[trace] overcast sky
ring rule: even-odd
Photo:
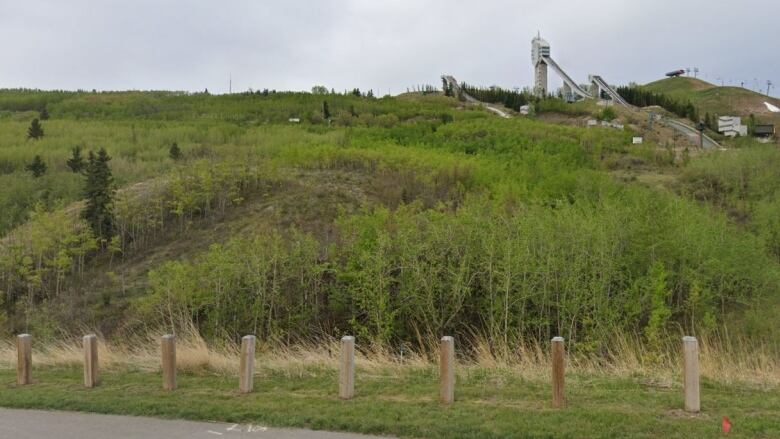
[[[612,84],[652,81],[675,69],[698,66],[705,81],[765,89],[767,78],[777,83],[771,94],[780,95],[780,0],[593,0],[486,0],[472,1],[450,0],[212,0],[0,0],[0,88],[25,87],[48,89],[158,89],[227,91],[232,73],[233,91],[252,89],[307,90],[317,83],[340,90],[350,88],[373,89],[376,94],[399,93],[417,84],[439,85],[442,72],[473,84],[512,87],[532,86],[530,41],[538,30],[551,44],[552,56],[575,80],[586,82],[588,73],[598,73]],[[555,78],[550,87],[561,84]]]

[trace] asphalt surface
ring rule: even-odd
[[[376,439],[380,437],[342,433],[324,432],[294,429],[276,429],[254,424],[230,424],[159,419],[142,417],[106,415],[84,413],[28,410],[0,409],[0,438],[27,439],[106,439],[152,439],[229,438],[320,439]]]
[[[665,119],[669,126],[686,136],[695,144],[698,145],[700,141],[699,137],[699,133],[696,129],[685,124],[672,119]],[[703,139],[703,146],[705,149],[716,148],[720,148],[720,145],[709,137],[705,135]]]

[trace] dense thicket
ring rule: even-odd
[[[294,337],[306,334],[350,332],[378,344],[423,342],[418,337],[430,338],[448,334],[482,334],[495,341],[495,349],[511,348],[523,339],[543,340],[562,334],[579,349],[593,350],[604,348],[616,330],[631,332],[639,328],[656,338],[663,338],[673,321],[687,332],[701,334],[716,329],[735,309],[757,301],[775,289],[779,274],[765,254],[754,251],[760,241],[744,233],[735,233],[723,219],[712,219],[689,203],[674,202],[671,196],[629,190],[619,196],[593,205],[563,203],[555,209],[537,205],[508,205],[481,197],[467,200],[456,213],[426,209],[414,204],[393,211],[383,208],[340,220],[341,243],[329,249],[320,248],[313,237],[294,231],[237,239],[213,248],[193,262],[171,262],[151,273],[152,294],[139,302],[139,311],[148,319],[160,316],[170,323],[182,316],[190,317],[211,337],[226,332],[235,338],[250,331],[266,339]],[[668,316],[653,323],[651,316]]]

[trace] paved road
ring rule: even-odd
[[[699,145],[700,140],[699,137],[699,132],[694,128],[673,119],[665,118],[664,121],[671,127],[689,138],[694,145]],[[704,134],[703,141],[703,146],[705,149],[716,148],[720,148],[719,144]]]
[[[378,439],[374,436],[291,429],[274,429],[252,424],[228,424],[157,419],[140,417],[105,415],[85,413],[0,409],[0,438],[29,439],[108,439],[170,439],[229,438],[318,439]]]

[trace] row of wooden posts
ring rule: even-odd
[[[693,337],[683,337],[684,409],[690,412],[700,412],[699,368],[699,352],[697,339]],[[455,397],[455,358],[454,337],[446,336],[440,340],[440,401],[445,404],[453,404]],[[552,368],[552,403],[555,408],[562,408],[566,406],[565,390],[565,355],[564,338],[554,337],[551,346]],[[350,399],[354,397],[355,371],[355,337],[346,336],[341,339],[341,351],[339,381],[339,398]],[[176,350],[175,335],[168,334],[161,338],[161,357],[163,389],[171,391],[177,388]],[[255,336],[249,335],[242,338],[239,373],[239,393],[250,393],[253,389],[253,373],[255,353]],[[97,337],[93,335],[83,336],[84,360],[84,384],[88,389],[98,385],[98,360]],[[31,384],[32,348],[32,336],[27,333],[17,336],[17,351],[18,355],[17,374],[18,384],[23,385]]]

